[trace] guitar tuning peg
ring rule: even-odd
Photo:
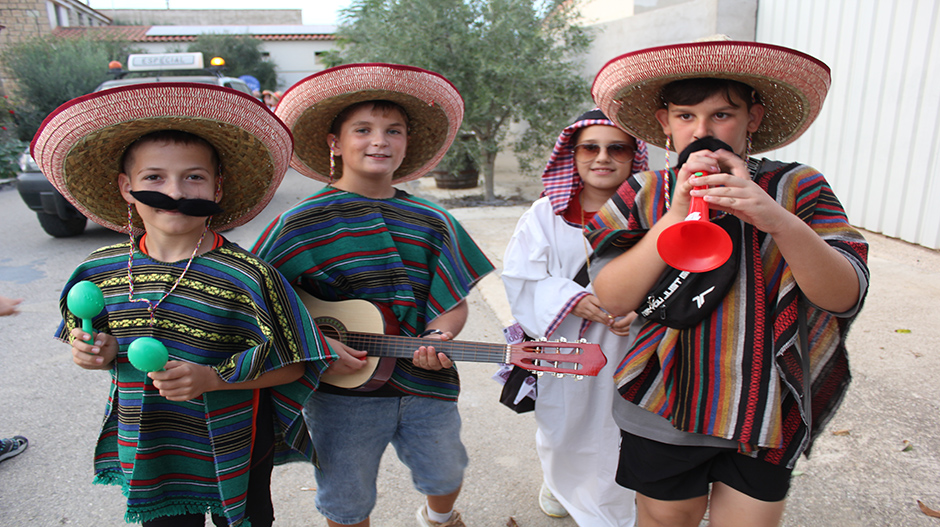
[[[557,342],[568,342],[566,338],[565,337],[561,337],[557,339]]]
[[[584,379],[584,375],[576,374],[572,376],[574,377],[576,381],[579,381]]]
[[[553,375],[557,378],[562,378],[566,375],[564,373],[556,372],[551,375]]]
[[[535,373],[537,377],[542,377],[545,372],[543,371],[536,371]]]

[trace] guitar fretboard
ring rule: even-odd
[[[445,353],[452,361],[504,363],[510,362],[511,346],[497,344],[460,341],[442,341],[431,339],[420,339],[412,337],[349,332],[345,336],[344,343],[353,348],[367,351],[369,356],[403,358],[411,358],[415,350],[420,346],[433,346],[436,351]]]

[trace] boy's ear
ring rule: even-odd
[[[765,111],[765,107],[761,104],[757,103],[752,105],[749,111],[749,119],[747,129],[747,131],[753,133],[757,131],[762,121]]]
[[[118,183],[119,189],[124,199],[127,203],[132,204],[136,203],[136,201],[130,193],[132,189],[129,177],[124,173],[120,173],[118,176]]]
[[[669,125],[668,120],[668,108],[661,108],[655,112],[655,117],[662,127],[663,131],[666,136],[670,136],[671,134]]]

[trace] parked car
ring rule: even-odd
[[[54,237],[69,237],[78,235],[84,232],[88,219],[81,213],[58,192],[42,173],[27,149],[20,157],[19,162],[20,171],[17,178],[17,189],[25,204],[35,212],[41,226],[46,233]]]
[[[202,53],[130,54],[128,61],[128,72],[123,71],[120,64],[109,67],[116,78],[102,83],[94,90],[96,92],[121,86],[157,82],[194,82],[218,85],[253,95],[247,84],[240,79],[220,75],[225,63],[215,57],[210,68],[203,68]],[[27,149],[20,157],[17,189],[25,204],[36,213],[41,226],[46,233],[54,237],[70,237],[83,234],[88,219],[66,200],[43,175]],[[194,70],[207,69],[210,75],[154,75],[138,77],[125,77],[129,72],[172,72],[179,69]]]

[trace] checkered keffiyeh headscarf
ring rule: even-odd
[[[542,176],[544,190],[542,196],[548,196],[555,214],[560,215],[564,214],[573,195],[582,188],[583,184],[574,161],[574,146],[572,138],[577,130],[595,125],[616,126],[598,109],[594,109],[580,116],[577,120],[562,131],[558,139]],[[643,172],[648,170],[648,155],[646,143],[637,139],[637,146],[631,173]]]

